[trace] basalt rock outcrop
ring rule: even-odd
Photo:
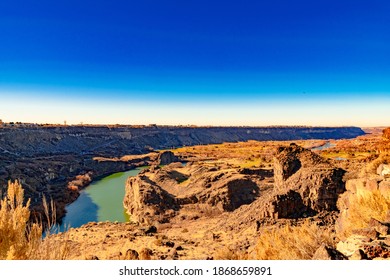
[[[343,181],[344,170],[333,166],[328,161],[309,150],[303,148],[294,144],[287,147],[279,147],[274,160],[274,171],[275,191],[273,196],[267,204],[264,216],[269,216],[275,218],[294,218],[308,216],[323,211],[332,211],[337,210],[337,202],[339,195],[345,191],[345,185]]]
[[[183,166],[175,164],[162,167],[154,166],[148,170],[143,171],[136,177],[130,177],[126,184],[126,192],[124,200],[124,205],[132,219],[141,223],[166,222],[171,218],[177,214],[179,209],[192,209],[194,213],[203,206],[222,212],[227,211],[233,211],[243,205],[253,202],[259,194],[259,189],[257,185],[250,175],[241,174],[233,170],[227,171],[212,167],[205,167],[197,165]]]
[[[157,163],[159,165],[167,165],[172,163],[177,162],[179,161],[178,157],[175,156],[173,152],[169,151],[165,151],[163,152],[158,154]]]

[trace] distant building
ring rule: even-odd
[[[3,122],[1,118],[0,121],[0,127],[3,127]]]

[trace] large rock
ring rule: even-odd
[[[173,196],[150,180],[144,175],[134,177],[129,177],[126,184],[126,191],[124,199],[124,205],[129,215],[131,215],[132,220],[145,224],[151,224],[151,221],[157,217],[166,218],[168,210],[176,210],[177,208],[176,200]]]
[[[194,166],[180,167],[174,164],[161,167],[155,166],[141,173],[136,177],[130,177],[126,184],[126,192],[124,201],[124,205],[133,220],[143,223],[148,223],[152,220],[161,222],[166,221],[173,217],[180,208],[184,207],[188,207],[195,211],[202,205],[207,205],[208,209],[214,209],[220,211],[233,211],[243,205],[253,202],[259,196],[259,188],[249,175],[240,174],[234,171],[223,171],[213,168]]]
[[[313,256],[312,259],[313,260],[347,260],[348,258],[338,251],[333,248],[329,247],[324,244],[322,244],[316,251]]]
[[[157,159],[157,164],[160,165],[167,165],[172,163],[175,162],[179,161],[177,157],[170,151],[165,151],[161,153],[160,153]]]
[[[337,245],[337,250],[346,256],[350,259],[375,259],[390,259],[390,247],[386,243],[381,240],[376,240],[378,239],[372,240],[371,238],[360,235],[350,235],[346,240],[340,241]]]
[[[307,208],[306,210],[313,210],[317,212],[326,210],[328,211],[337,210],[337,202],[339,195],[345,191],[345,185],[343,181],[344,170],[333,166],[328,161],[316,154],[295,144],[289,145],[291,146],[278,148],[278,153],[275,157],[274,162],[274,168],[275,188],[280,195],[286,195],[291,198],[292,191],[300,195],[301,203],[294,193],[295,204],[299,207],[297,210]],[[290,208],[287,212],[293,212]],[[291,203],[286,205],[291,206]]]
[[[262,213],[261,218],[270,217],[275,219],[288,218],[296,218],[304,216],[309,213],[309,208],[303,202],[301,195],[293,190],[290,190],[285,193],[276,195],[272,197],[270,201],[266,204],[265,208],[266,210]]]
[[[199,189],[199,191],[192,195],[181,199],[180,201],[184,204],[189,200],[207,204],[213,206],[222,211],[233,211],[243,205],[253,202],[258,195],[259,189],[255,182],[250,179],[250,177],[239,174],[234,174],[229,173],[225,174],[222,174],[221,177],[214,181],[206,184],[204,189]]]
[[[377,169],[377,174],[383,177],[384,178],[390,178],[390,165],[388,164],[380,164],[378,168]]]

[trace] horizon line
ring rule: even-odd
[[[146,127],[175,127],[198,128],[301,128],[312,128],[316,127],[321,128],[348,128],[352,127],[361,128],[385,128],[390,127],[382,125],[368,126],[344,125],[298,125],[300,124],[292,125],[283,125],[279,124],[269,125],[207,125],[185,124],[187,125],[179,124],[159,124],[155,123],[145,124],[135,124],[113,123],[97,123],[99,124],[89,123],[68,124],[66,123],[50,123],[28,122],[2,122],[0,118],[0,127],[4,128],[9,127],[16,127],[20,126],[33,127],[37,126],[40,127],[131,127],[135,128]]]

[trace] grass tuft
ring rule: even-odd
[[[304,260],[311,259],[318,248],[323,244],[334,248],[334,233],[329,229],[323,229],[312,223],[305,221],[303,224],[296,226],[287,225],[280,228],[276,227],[264,230],[260,235],[258,242],[255,248],[255,253],[256,259],[265,260]]]
[[[349,207],[344,218],[339,222],[339,226],[335,228],[337,228],[337,234],[340,239],[346,238],[351,235],[353,230],[366,228],[369,227],[369,223],[372,217],[373,218],[379,221],[385,222],[389,219],[390,209],[390,199],[386,198],[378,191],[367,191],[351,196],[350,198]]]
[[[0,259],[15,260],[33,260],[56,259],[65,259],[68,252],[68,248],[65,235],[59,240],[55,241],[50,238],[50,233],[48,233],[45,239],[42,238],[43,226],[42,222],[31,223],[30,218],[30,199],[24,204],[24,190],[18,181],[13,182],[9,181],[7,193],[0,202]],[[54,204],[48,205],[44,200],[44,206],[49,225],[55,221],[54,216],[50,216],[50,213],[55,213]]]

